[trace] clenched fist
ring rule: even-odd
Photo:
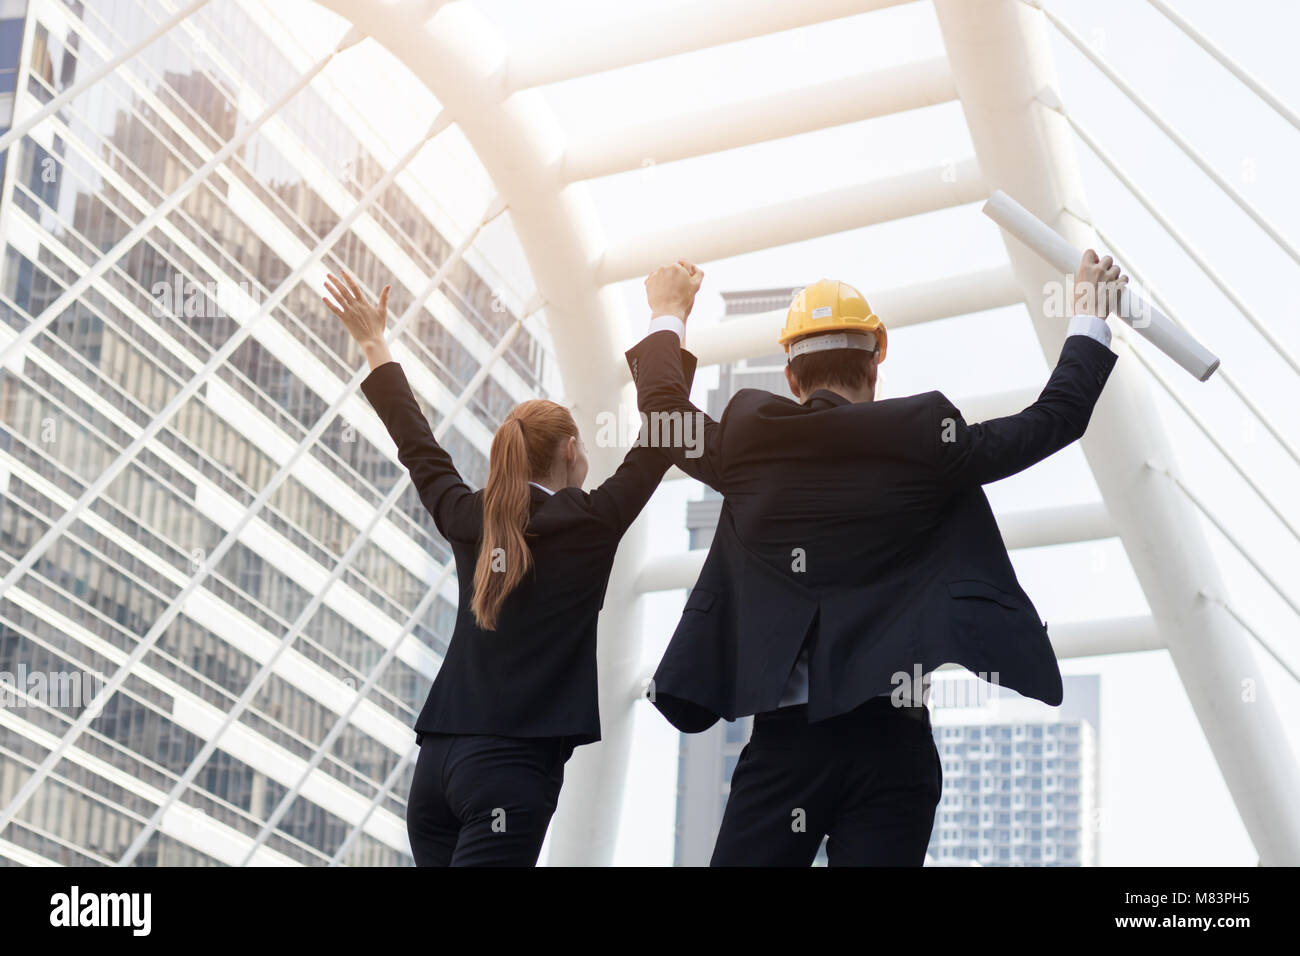
[[[1074,302],[1074,313],[1093,315],[1105,319],[1118,307],[1120,294],[1128,282],[1128,275],[1121,276],[1119,267],[1113,263],[1112,257],[1108,256],[1100,259],[1094,249],[1087,249],[1084,253],[1075,279]]]
[[[702,270],[686,260],[679,260],[674,264],[657,268],[645,281],[647,300],[653,316],[674,315],[685,321],[692,310],[694,301],[704,276]]]

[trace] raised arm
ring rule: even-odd
[[[665,450],[655,446],[643,425],[635,446],[628,451],[618,469],[597,488],[588,495],[589,504],[621,537],[643,509],[672,462]],[[696,357],[678,348],[681,372],[688,391],[693,378],[696,366]]]
[[[396,444],[400,463],[407,469],[423,504],[432,516],[440,533],[449,540],[472,540],[477,536],[479,525],[478,513],[471,501],[472,492],[463,481],[450,456],[437,442],[400,365],[393,361],[384,338],[389,287],[385,287],[377,304],[369,304],[351,276],[344,272],[342,279],[331,275],[327,284],[330,297],[324,298],[326,305],[335,313],[362,348],[373,371],[362,383],[362,389]]]
[[[720,426],[691,402],[689,395],[691,378],[685,371],[687,358],[693,372],[695,357],[681,347],[686,323],[703,276],[703,272],[689,263],[680,263],[658,269],[646,280],[647,296],[652,315],[649,334],[625,354],[637,391],[638,409],[645,416],[649,442],[662,450],[669,459],[686,473],[718,490],[722,479]]]
[[[1109,257],[1099,260],[1092,250],[1085,252],[1076,283],[1078,298],[1065,343],[1046,387],[1032,405],[1017,414],[970,425],[945,397],[936,392],[935,417],[936,454],[943,483],[954,491],[999,480],[1022,471],[1082,437],[1094,407],[1118,356],[1109,349],[1111,334],[1105,322],[1127,277],[1122,278]]]
[[[362,389],[396,444],[399,461],[407,470],[423,504],[432,516],[440,533],[449,540],[476,540],[480,528],[479,511],[472,501],[473,492],[464,482],[447,451],[440,446],[418,404],[401,367],[397,362],[391,361],[373,370],[362,384]]]

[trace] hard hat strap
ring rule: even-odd
[[[790,343],[788,355],[790,360],[802,354],[839,349],[856,349],[872,352],[877,351],[877,340],[874,334],[841,331],[841,332],[815,334],[798,339]]]

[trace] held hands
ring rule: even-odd
[[[685,321],[692,310],[695,298],[705,274],[695,265],[685,260],[678,260],[675,264],[659,267],[645,280],[646,293],[652,316],[674,315]]]
[[[1121,291],[1127,286],[1129,276],[1120,274],[1120,270],[1109,255],[1101,260],[1093,249],[1088,249],[1084,252],[1075,280],[1074,313],[1093,315],[1105,319],[1119,307]]]
[[[340,318],[348,332],[361,347],[372,370],[392,360],[384,338],[387,306],[390,286],[386,285],[382,290],[377,304],[370,304],[355,281],[345,270],[341,270],[343,279],[331,274],[327,276],[326,288],[330,295],[322,298],[329,309]]]

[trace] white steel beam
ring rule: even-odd
[[[1271,701],[1264,695],[1246,702],[1241,693],[1241,680],[1259,674],[1251,642],[1224,608],[1203,595],[1225,593],[1195,509],[1147,461],[1174,462],[1140,367],[1120,344],[1121,355],[1081,444],[1159,628],[1229,789],[1263,864],[1300,864],[1300,775],[1293,761],[1278,758],[1291,749]],[[1060,101],[1044,16],[1020,0],[935,0],[935,6],[979,161],[991,184],[1002,188],[1080,248],[1097,245],[1093,232],[1064,210],[1086,210],[1070,129],[1063,117],[1038,101],[1045,91]],[[1021,244],[1008,237],[1005,242],[1045,356],[1054,358],[1062,343],[1066,324],[1044,312],[1044,284],[1064,280]]]
[[[1240,612],[1217,595],[1203,594],[1205,598],[1221,605],[1230,616],[1243,628],[1278,665],[1287,675],[1300,684],[1300,672],[1273,647],[1267,642]]]
[[[1010,550],[1026,549],[1114,538],[1117,532],[1103,502],[1090,503],[1013,511],[995,515],[1006,546]]]
[[[597,264],[597,281],[604,285],[645,275],[662,264],[686,255],[702,263],[975,202],[988,196],[978,164],[973,158],[957,162],[793,199],[700,222],[693,222],[625,240],[609,248]]]
[[[1205,501],[1178,476],[1157,462],[1148,462],[1147,467],[1154,473],[1168,479],[1197,509],[1215,528],[1296,615],[1300,618],[1300,600],[1294,595],[1264,567],[1240,539],[1208,505]],[[1203,589],[1201,595],[1222,601],[1221,592],[1212,592]]]
[[[561,177],[568,182],[597,178],[653,164],[661,164],[952,101],[957,97],[946,59],[937,58],[838,79],[616,129],[585,133],[567,147],[561,161]]]
[[[890,330],[1022,303],[1021,292],[1009,265],[957,275],[918,284],[866,293],[871,306]],[[696,356],[701,366],[726,363],[773,354],[780,351],[777,339],[786,317],[786,309],[781,309],[730,318],[713,325],[689,328],[687,346]]]
[[[638,592],[643,593],[677,590],[694,587],[708,553],[707,549],[700,548],[653,557],[646,560],[636,578],[635,585]]]
[[[1290,533],[1295,540],[1300,544],[1300,530],[1279,504],[1252,476],[1250,472],[1218,437],[1208,422],[1198,413],[1160,369],[1137,349],[1133,348],[1131,353],[1170,398],[1185,414],[1263,504],[1272,512],[1274,516]]]
[[[512,92],[704,49],[901,4],[905,0],[735,0],[694,0],[624,18],[613,23],[601,22],[563,38],[512,51],[505,70],[504,86]]]
[[[1120,653],[1130,653],[1165,649],[1158,628],[1149,615],[1054,623],[1048,623],[1048,634],[1057,658],[1061,660]]]

